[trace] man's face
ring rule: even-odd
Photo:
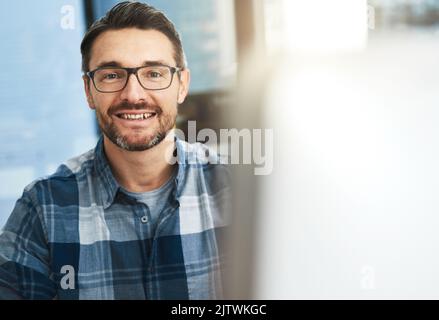
[[[102,131],[108,139],[121,148],[130,151],[141,151],[149,149],[158,144],[175,125],[178,104],[183,102],[188,92],[189,80],[189,70],[183,70],[179,79],[178,73],[174,74],[171,86],[163,90],[153,91],[144,89],[138,81],[135,75],[130,75],[127,85],[122,91],[113,93],[104,93],[98,92],[91,81],[84,77],[84,81],[89,107],[96,110],[97,120]],[[89,70],[107,66],[132,68],[154,63],[158,63],[175,67],[174,52],[172,44],[168,38],[160,32],[153,30],[143,30],[130,28],[128,29],[106,31],[97,37],[92,47],[89,65]],[[136,119],[147,113],[148,118]]]

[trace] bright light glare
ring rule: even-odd
[[[332,52],[350,52],[360,50],[365,48],[367,41],[367,0],[283,0],[284,25],[286,34],[287,47],[293,51],[301,51],[321,53]]]

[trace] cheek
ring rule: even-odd
[[[166,107],[163,108],[164,113],[169,114],[167,115],[175,116],[173,115],[177,114],[177,105],[178,105],[175,99],[171,99],[173,100],[167,101]]]
[[[158,94],[156,93],[153,98],[154,103],[162,108],[163,112],[168,113],[174,113],[176,108],[177,102],[177,94],[174,92],[162,92]]]
[[[113,97],[101,94],[96,94],[93,96],[95,107],[100,113],[107,115],[107,112],[111,105],[112,107],[114,99]]]

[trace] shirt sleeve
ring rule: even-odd
[[[41,216],[39,214],[37,205],[31,199],[29,191],[25,191],[22,197],[17,201],[13,210],[5,226],[0,232],[0,299],[53,299],[56,294],[56,288],[50,269],[50,256],[47,238]]]

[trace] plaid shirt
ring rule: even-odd
[[[222,281],[222,264],[224,256],[221,247],[221,239],[227,224],[230,201],[229,196],[228,172],[225,165],[199,162],[197,156],[206,151],[206,147],[200,144],[190,144],[176,139],[178,170],[173,191],[160,216],[154,231],[148,223],[148,211],[146,206],[122,192],[112,173],[104,152],[102,136],[96,148],[61,165],[53,175],[35,181],[26,187],[0,235],[0,298],[56,299],[221,299],[223,294]]]

